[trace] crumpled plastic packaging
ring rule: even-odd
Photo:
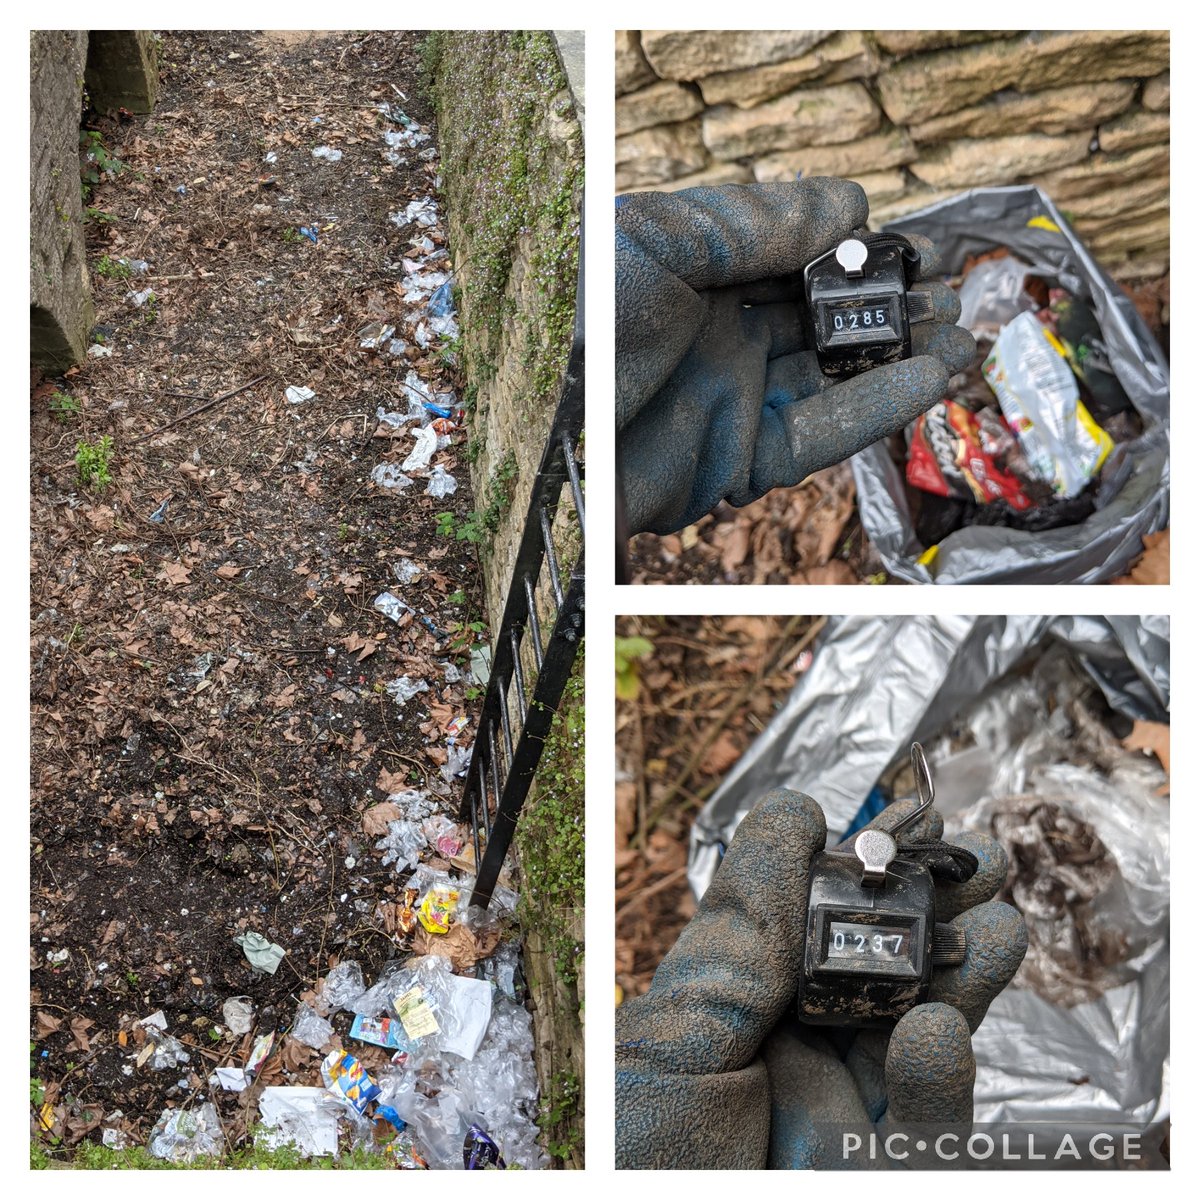
[[[264,1088],[259,1100],[259,1112],[263,1128],[258,1132],[256,1143],[268,1149],[292,1146],[307,1156],[330,1157],[337,1154],[338,1120],[345,1112],[344,1106],[323,1087],[277,1086]]]
[[[312,157],[326,160],[330,162],[339,162],[343,156],[343,151],[327,146],[320,146],[312,150]]]
[[[385,342],[391,339],[395,331],[395,326],[381,322],[375,322],[359,329],[357,334],[360,348],[370,350],[379,350]]]
[[[391,214],[390,220],[397,225],[402,227],[414,221],[422,227],[431,227],[437,224],[438,217],[436,204],[430,196],[422,199],[411,201],[404,211]]]
[[[233,940],[242,948],[246,958],[255,970],[262,973],[274,975],[286,952],[282,947],[270,941],[263,935],[253,930],[236,936]]]
[[[994,333],[1022,312],[1036,310],[1036,301],[1025,291],[1024,282],[1033,271],[1028,264],[1012,256],[980,261],[965,275],[959,294],[961,311],[957,325],[974,332],[978,329]]]
[[[414,821],[398,819],[388,822],[388,833],[376,843],[376,849],[387,850],[381,863],[385,866],[395,863],[397,873],[402,873],[416,866],[426,846],[426,839],[419,825]]]
[[[457,490],[457,479],[440,465],[433,466],[425,494],[441,499],[454,494]]]
[[[369,1103],[379,1095],[379,1088],[356,1057],[343,1050],[335,1049],[322,1061],[321,1070],[327,1088],[333,1095],[361,1116]]]
[[[191,1162],[201,1157],[219,1155],[224,1147],[220,1119],[216,1108],[212,1102],[207,1102],[193,1110],[169,1109],[164,1111],[151,1133],[147,1145],[150,1154],[158,1158],[175,1162]]]
[[[392,570],[398,581],[402,586],[408,586],[423,575],[422,569],[410,559],[404,558],[397,563],[393,564]]]
[[[378,421],[393,428],[401,428],[411,420],[419,419],[419,414],[413,413],[403,413],[396,411],[388,411],[382,406],[377,406],[376,416]]]
[[[1053,486],[1055,493],[1070,499],[1082,491],[1113,449],[1113,439],[1099,427],[1081,402],[1079,389],[1070,367],[1049,339],[1049,332],[1032,313],[1023,312],[1003,327],[983,367],[984,376],[997,398],[1009,426],[1014,429],[1034,474]]]
[[[387,490],[400,491],[412,485],[413,481],[396,463],[384,462],[373,468],[371,472],[371,479],[377,485]],[[390,416],[395,414],[384,414]]]
[[[414,448],[402,464],[402,470],[406,472],[411,471],[424,470],[428,468],[432,457],[438,447],[438,435],[431,427],[427,426],[417,431]]]
[[[149,1060],[149,1064],[153,1070],[161,1070],[173,1068],[190,1062],[191,1057],[179,1040],[168,1034],[160,1033],[154,1041],[154,1049]]]
[[[300,1002],[290,1032],[295,1039],[314,1049],[323,1049],[333,1035],[334,1030],[332,1024],[313,1010],[308,1004]]]
[[[427,681],[421,680],[413,680],[407,675],[403,675],[388,683],[385,687],[386,692],[392,697],[398,707],[403,708],[407,701],[419,694],[430,691]]]
[[[389,591],[385,591],[377,596],[373,603],[373,608],[392,621],[399,622],[408,610],[408,606],[401,600]]]
[[[248,996],[238,996],[227,999],[223,1004],[222,1013],[225,1025],[231,1033],[239,1036],[249,1032],[252,1025],[254,1010],[253,1000]]]
[[[288,403],[296,404],[315,398],[315,392],[311,389],[307,387],[290,386],[285,389],[285,397]]]
[[[363,994],[366,989],[360,964],[354,960],[343,960],[330,970],[325,980],[320,996],[321,1001],[329,1012],[352,1009],[355,1001]]]
[[[464,1139],[472,1123],[482,1125],[501,1148],[508,1165],[537,1170],[548,1164],[537,1141],[538,1081],[533,1059],[532,1020],[524,1008],[503,997],[495,998],[485,1035],[471,1060],[456,1056],[436,1057],[421,1043],[421,1053],[414,1053],[402,1070],[391,1072],[381,1082],[381,1102],[390,1104],[409,1125],[433,1168],[461,1170]],[[436,1065],[436,1096],[417,1090],[418,1071],[425,1075]]]
[[[439,773],[448,782],[452,782],[457,778],[461,778],[467,771],[470,765],[473,747],[465,747],[454,744],[450,744],[447,748],[447,762],[439,767]]]
[[[455,312],[452,296],[452,291],[450,281],[446,279],[431,296],[427,308],[428,315],[432,318],[451,316]]]

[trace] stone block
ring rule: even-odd
[[[942,50],[902,61],[878,78],[883,107],[895,124],[918,123],[978,103],[987,96],[1007,88],[1028,92],[1069,84],[1089,84],[1159,75],[1169,63],[1169,34],[1165,31],[1130,31],[1089,30],[1041,32],[954,49]]]
[[[99,112],[114,112],[120,107],[136,113],[151,113],[157,100],[159,79],[157,39],[148,31],[114,30],[97,30],[90,33],[85,80],[92,105]]]
[[[754,31],[736,30],[642,30],[641,35],[642,50],[650,64],[660,77],[686,81],[694,81],[714,74],[793,59],[803,55],[830,35],[830,31],[796,30]]]
[[[882,201],[872,207],[870,215],[870,227],[877,231],[886,223],[960,194],[962,189],[932,190],[919,185],[907,191],[903,196],[891,201]]]
[[[909,163],[917,157],[917,151],[905,130],[894,129],[847,143],[785,151],[759,159],[754,165],[754,176],[761,182],[785,181],[795,179],[799,173],[808,176],[840,176],[857,178],[860,174],[877,172]]]
[[[1148,254],[1168,249],[1170,240],[1170,213],[1152,214],[1142,221],[1129,221],[1111,229],[1090,235],[1084,239],[1089,249],[1099,256],[1120,253]]]
[[[1169,208],[1169,175],[1162,174],[1133,180],[1123,185],[1108,181],[1108,185],[1094,195],[1084,196],[1062,202],[1060,206],[1067,217],[1078,226],[1090,220],[1102,220],[1115,221],[1128,219],[1130,214],[1140,215],[1146,212],[1160,211]],[[1055,202],[1059,203],[1051,188],[1047,188],[1043,181],[1042,186]]]
[[[1124,80],[1095,84],[1085,84],[1049,89],[1028,95],[1012,92],[1004,92],[991,97],[982,104],[912,125],[909,132],[916,142],[932,142],[971,137],[987,137],[1033,132],[1056,134],[1094,127],[1125,110],[1133,99],[1136,88],[1135,81]]]
[[[618,98],[615,107],[615,132],[619,136],[657,125],[676,123],[695,115],[703,109],[703,102],[691,87],[672,81],[663,80]]]
[[[93,316],[85,254],[79,168],[79,124],[87,35],[84,31],[32,31],[30,43],[30,363],[57,373],[84,360]]]
[[[1152,145],[1170,142],[1170,112],[1152,112],[1135,110],[1102,127],[1099,132],[1100,149],[1105,152],[1122,152]]]
[[[673,192],[695,187],[718,186],[729,184],[746,184],[754,181],[753,174],[749,166],[731,163],[713,163],[707,168],[698,172],[661,183],[644,185],[639,188],[626,190],[656,191]]]
[[[956,141],[927,150],[910,168],[917,178],[934,188],[1007,185],[1034,174],[1073,164],[1087,158],[1092,134],[1085,132],[1055,136],[1039,134],[1016,135],[1009,137]]]
[[[1029,180],[1041,186],[1056,203],[1070,207],[1070,203],[1082,197],[1100,196],[1144,178],[1165,174],[1169,169],[1169,146],[1157,145],[1119,154],[1093,154],[1084,162],[1060,169]]]
[[[845,31],[833,35],[799,58],[707,76],[699,81],[705,103],[711,106],[729,103],[741,108],[751,108],[766,100],[786,93],[804,83],[819,79],[827,83],[841,82],[872,76],[879,65],[878,57],[864,33],[857,31]]]
[[[877,30],[872,32],[876,43],[885,52],[900,57],[920,52],[967,45],[1004,36],[1009,31],[896,30]]]
[[[852,82],[823,88],[800,89],[748,111],[724,105],[708,110],[703,116],[703,140],[716,159],[730,160],[803,147],[848,142],[874,132],[879,126],[882,114],[863,85]]]
[[[615,75],[616,95],[620,96],[637,90],[655,81],[657,77],[642,52],[638,31],[618,30],[615,35]]]
[[[620,191],[661,183],[698,172],[708,164],[708,156],[701,139],[699,118],[684,122],[640,131],[616,139],[616,188]]]
[[[1170,110],[1170,73],[1167,71],[1145,82],[1142,99],[1143,106],[1148,110],[1157,112]]]

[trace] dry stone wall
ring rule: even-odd
[[[875,225],[971,187],[1031,182],[1045,188],[1097,256],[1119,277],[1155,277],[1167,271],[1169,260],[1169,33],[1159,31],[644,31],[616,33],[616,179],[618,192],[796,179],[797,175],[841,175],[857,179],[867,192]]]

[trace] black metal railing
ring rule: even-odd
[[[490,675],[463,794],[460,820],[470,819],[477,872],[471,905],[489,906],[584,631],[584,564],[585,520],[581,465],[576,457],[584,416],[584,335],[583,250],[581,238],[573,340],[560,398],[537,472],[494,649]],[[552,537],[554,519],[565,492],[578,520],[578,552],[565,577]],[[538,605],[543,566],[548,572],[549,633],[544,639]]]

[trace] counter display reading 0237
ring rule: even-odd
[[[894,960],[908,957],[911,945],[911,929],[907,927],[885,926],[832,921],[828,924],[829,938],[826,953],[826,959],[858,957]]]

